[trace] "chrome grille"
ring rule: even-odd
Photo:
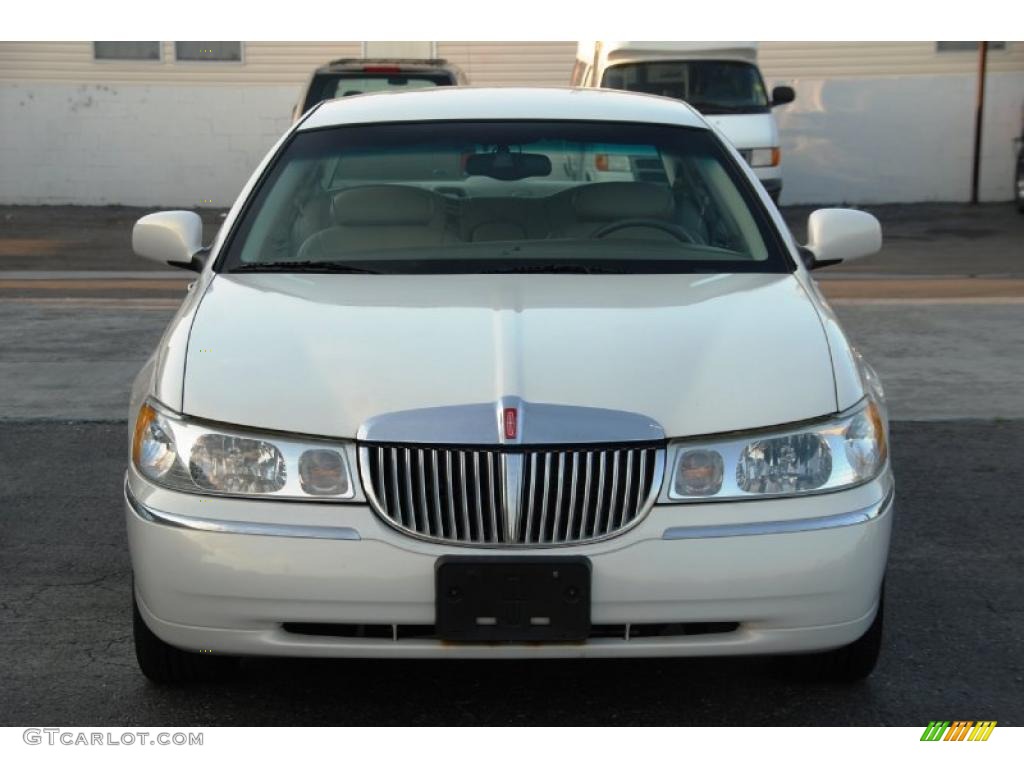
[[[393,525],[418,536],[441,541],[490,546],[540,546],[591,541],[618,533],[634,524],[653,503],[663,478],[665,450],[657,445],[601,446],[573,448],[463,448],[372,444],[360,446],[361,473],[365,492],[375,510]]]

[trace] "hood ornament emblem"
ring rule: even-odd
[[[505,524],[504,539],[507,543],[515,541],[522,512],[521,500],[523,483],[523,468],[524,458],[521,453],[501,453],[501,465],[504,492],[502,501],[504,509],[503,519]],[[520,442],[520,414],[523,405],[519,398],[511,397],[503,397],[498,402],[502,441],[505,444],[515,444]]]
[[[506,441],[517,439],[518,431],[518,409],[515,407],[505,407],[503,410],[503,421],[504,437]]]

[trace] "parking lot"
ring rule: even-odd
[[[821,283],[851,337],[882,375],[890,400],[898,506],[887,587],[885,649],[877,672],[864,684],[848,689],[792,680],[778,661],[755,659],[552,662],[422,662],[247,660],[238,681],[190,689],[160,689],[148,684],[136,669],[131,642],[130,573],[122,516],[121,483],[126,461],[127,387],[182,296],[189,274],[152,268],[129,254],[128,231],[140,209],[0,208],[0,652],[4,661],[0,698],[0,725],[55,722],[72,724],[371,725],[383,724],[922,725],[931,719],[993,719],[1004,725],[1024,724],[1024,608],[1021,504],[1024,476],[1016,466],[1024,450],[1024,223],[1011,205],[961,206],[921,205],[879,207],[887,245],[877,257],[821,272]],[[784,211],[799,239],[807,209]],[[204,213],[208,236],[217,225],[218,211]]]

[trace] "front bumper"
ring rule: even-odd
[[[641,524],[615,539],[556,550],[509,549],[514,554],[587,555],[592,562],[592,623],[627,627],[625,636],[592,638],[584,643],[457,645],[421,637],[403,637],[398,627],[426,627],[434,623],[434,569],[437,558],[449,553],[494,555],[496,551],[440,545],[407,537],[384,524],[367,506],[213,499],[156,488],[130,470],[125,486],[127,523],[139,608],[149,628],[163,640],[180,648],[241,655],[470,658],[737,655],[815,651],[845,645],[862,635],[874,617],[887,557],[892,520],[893,486],[888,470],[877,480],[851,490],[796,499],[654,507]],[[387,637],[340,637],[293,633],[283,628],[287,623],[392,626],[396,631]],[[738,624],[734,630],[706,634],[630,637],[628,626],[706,622]]]

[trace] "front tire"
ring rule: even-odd
[[[143,674],[156,684],[169,685],[219,681],[229,678],[237,669],[238,659],[234,657],[203,654],[181,650],[166,643],[154,634],[145,623],[139,610],[133,587],[133,631],[136,659]]]
[[[853,643],[827,652],[796,656],[789,659],[796,676],[804,679],[824,682],[847,683],[856,683],[868,677],[874,670],[880,655],[882,642],[884,595],[884,586],[875,617],[867,631]]]

